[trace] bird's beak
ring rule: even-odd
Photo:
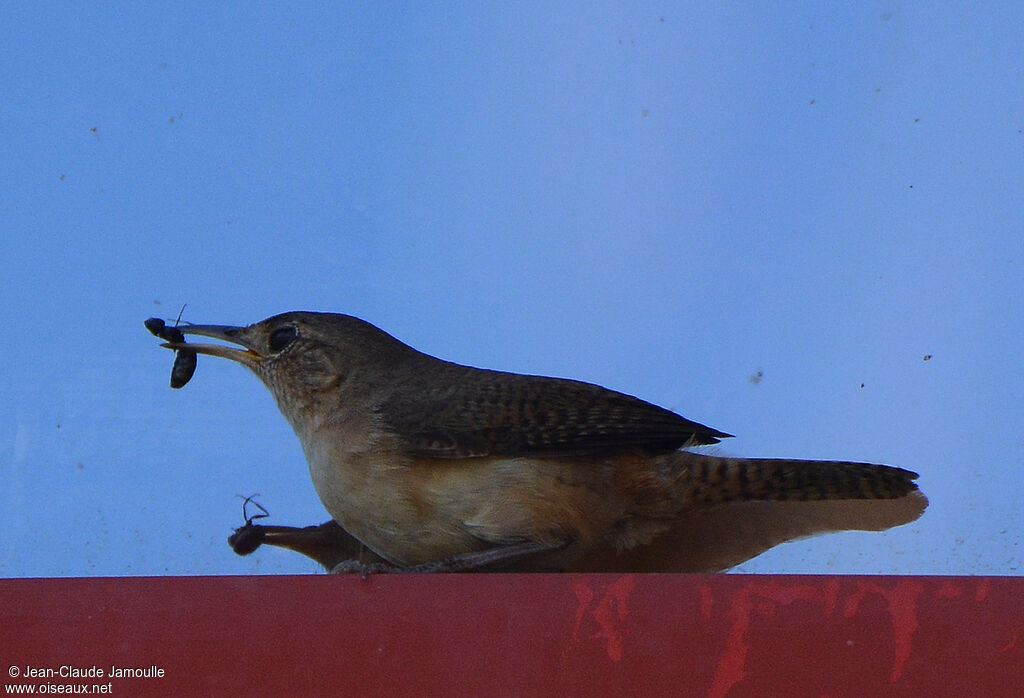
[[[265,357],[254,349],[254,344],[245,336],[244,327],[213,325],[180,325],[175,328],[185,335],[196,335],[214,338],[242,346],[244,350],[221,344],[198,344],[174,342],[161,343],[162,347],[177,350],[189,350],[197,353],[226,358],[240,363],[252,369]]]

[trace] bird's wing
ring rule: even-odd
[[[616,454],[626,452],[666,453],[687,445],[712,444],[730,435],[686,419],[670,411],[628,395],[579,381],[489,371],[450,364],[443,381],[429,383],[446,387],[431,390],[426,382],[420,386],[416,380],[394,393],[377,409],[385,424],[400,438],[411,455],[438,458],[463,458],[493,456],[519,456],[552,457]]]

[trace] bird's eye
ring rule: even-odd
[[[274,330],[270,335],[268,344],[271,351],[276,353],[284,349],[298,334],[297,329],[293,326],[288,325]]]

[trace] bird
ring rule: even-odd
[[[303,553],[333,572],[556,571],[601,572],[715,572],[728,569],[788,540],[840,530],[883,530],[917,520],[929,503],[915,482],[917,473],[894,466],[844,461],[744,458],[708,453],[707,448],[730,435],[633,396],[577,380],[504,372],[454,363],[420,352],[370,323],[346,314],[292,311],[245,326],[181,324],[171,333],[151,317],[147,324],[168,349],[229,359],[251,369],[269,390],[302,446],[315,490],[331,519],[315,527],[262,526],[248,519],[229,541],[243,555],[266,543]],[[190,343],[177,334],[215,339],[224,343]]]

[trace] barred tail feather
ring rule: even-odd
[[[819,534],[848,530],[879,531],[912,522],[921,516],[929,502],[914,482],[917,473],[889,466],[852,462],[724,458],[686,452],[672,455],[671,469],[677,477],[677,495],[683,510],[672,526],[648,545],[621,552],[590,556],[577,561],[572,570],[583,572],[716,572],[733,567],[787,541]]]
[[[781,459],[756,459],[726,458],[683,452],[677,454],[683,468],[679,483],[684,495],[696,506],[739,501],[804,501],[858,499],[893,499],[903,497],[918,489],[913,481],[918,477],[917,473],[891,466],[840,461],[812,461]]]

